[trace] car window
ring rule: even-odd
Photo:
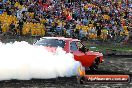
[[[78,48],[75,41],[71,42],[70,46],[70,50],[73,51],[78,51]]]
[[[82,43],[78,41],[77,43],[76,43],[78,48],[80,48],[84,45]]]
[[[56,39],[44,39],[40,40],[34,44],[37,45],[47,46],[54,47],[59,47],[64,48],[65,44],[65,41]]]

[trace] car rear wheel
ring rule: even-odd
[[[85,84],[87,79],[83,76],[78,76],[77,79],[77,83],[80,84]]]
[[[99,62],[99,58],[96,58],[93,63],[92,66],[88,67],[90,68],[90,71],[97,71],[98,70]]]

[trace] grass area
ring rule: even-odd
[[[114,44],[96,44],[90,43],[86,43],[87,48],[88,48],[93,51],[99,51],[106,52],[106,50],[120,51],[132,52],[132,45],[128,45]]]

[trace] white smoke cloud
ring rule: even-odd
[[[6,44],[0,43],[0,80],[8,80],[13,79],[26,80],[30,80],[31,78],[35,78],[46,79],[60,77],[68,77],[73,76],[78,74],[77,68],[81,65],[80,62],[74,60],[73,55],[69,53],[65,53],[61,48],[57,48],[56,52],[49,52],[42,46],[35,46],[31,45],[26,42],[23,41],[23,42],[8,43]]]

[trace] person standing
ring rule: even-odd
[[[23,24],[24,24],[21,18],[18,23],[18,27],[20,35],[21,36],[22,36],[22,32]]]
[[[100,38],[101,34],[101,25],[99,23],[96,27],[97,33],[97,37]]]
[[[9,31],[12,35],[16,35],[16,31],[14,22],[13,20],[9,27]]]
[[[0,34],[2,34],[2,30],[1,25],[2,27],[1,21],[0,24]]]

